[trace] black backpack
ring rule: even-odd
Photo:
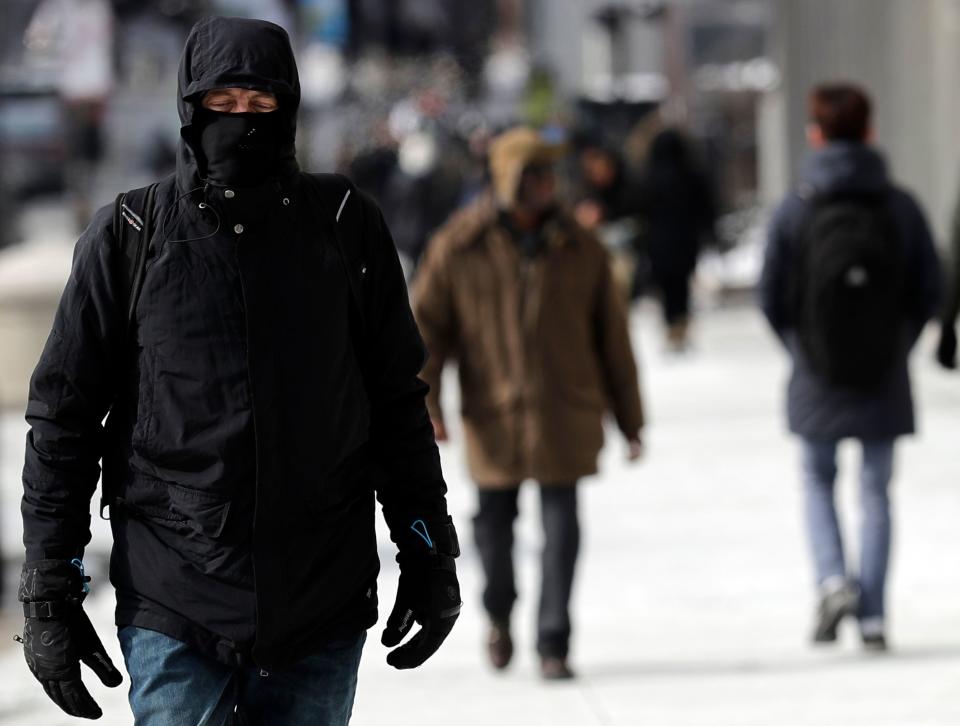
[[[889,210],[889,191],[871,194],[837,193],[811,196],[806,217],[801,229],[794,282],[793,301],[800,344],[814,373],[831,384],[867,390],[876,388],[887,376],[900,355],[904,288],[901,246],[897,226]]]

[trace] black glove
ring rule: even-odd
[[[102,711],[81,682],[80,661],[91,668],[107,687],[116,687],[123,681],[121,673],[114,667],[92,625],[82,608],[88,578],[83,575],[82,566],[77,559],[73,564],[64,560],[39,560],[25,563],[19,587],[19,598],[24,604],[25,623],[22,641],[28,666],[49,697],[68,715],[92,719],[101,718]]]
[[[951,370],[957,368],[957,338],[954,326],[945,322],[942,326],[940,339],[937,351],[937,359],[943,367]]]
[[[458,617],[462,605],[454,558],[460,554],[455,528],[451,522],[430,526],[417,519],[410,528],[416,535],[401,544],[401,553],[396,557],[401,569],[396,602],[382,635],[382,643],[388,647],[397,646],[410,631],[415,621],[422,628],[406,643],[388,654],[386,663],[398,669],[408,669],[418,667],[434,654],[449,634]]]

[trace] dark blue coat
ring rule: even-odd
[[[928,319],[934,314],[940,295],[940,276],[938,260],[929,227],[919,206],[907,192],[892,186],[883,157],[872,148],[862,144],[832,143],[808,156],[801,174],[800,193],[788,194],[776,211],[770,227],[759,292],[763,312],[791,355],[793,367],[788,388],[787,404],[789,427],[792,432],[812,439],[889,438],[914,433],[914,411],[908,368],[908,355]],[[878,192],[889,189],[889,202],[901,242],[907,294],[904,302],[902,355],[884,383],[875,391],[863,391],[829,384],[812,371],[798,342],[788,295],[798,239],[807,210],[810,193],[855,192]]]

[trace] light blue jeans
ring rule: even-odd
[[[891,520],[888,490],[893,471],[894,440],[890,439],[861,441],[863,452],[860,486],[861,527],[860,532],[860,561],[858,575],[852,576],[847,566],[835,502],[834,486],[837,475],[837,441],[804,439],[802,447],[803,471],[806,496],[806,520],[814,559],[817,581],[820,586],[828,580],[844,578],[860,583],[860,621],[883,619],[885,612],[885,590],[891,546]]]
[[[263,676],[256,666],[237,668],[224,665],[199,653],[188,645],[161,633],[126,625],[118,633],[130,681],[129,702],[138,726],[346,726],[350,720],[357,684],[357,674],[366,632],[347,640],[330,643],[323,651],[302,660],[289,669]]]

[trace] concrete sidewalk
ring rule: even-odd
[[[891,655],[870,657],[861,653],[852,626],[836,648],[814,649],[807,645],[814,603],[801,524],[801,505],[796,445],[784,432],[781,404],[786,363],[753,309],[707,311],[699,318],[696,354],[678,359],[662,355],[654,311],[645,308],[634,317],[651,423],[646,461],[632,468],[623,461],[624,445],[612,435],[603,460],[603,475],[582,489],[584,547],[575,596],[576,625],[572,662],[581,676],[570,684],[542,684],[532,648],[539,534],[534,490],[524,492],[517,546],[521,599],[515,618],[516,661],[505,674],[493,674],[483,661],[484,619],[479,606],[480,575],[470,538],[474,491],[466,475],[458,435],[442,450],[453,510],[465,549],[460,568],[466,605],[459,623],[442,650],[419,671],[398,672],[386,667],[378,627],[370,633],[352,725],[359,726],[482,726],[824,726],[946,726],[960,723],[960,487],[960,457],[956,456],[960,420],[960,377],[937,370],[930,361],[931,340],[925,340],[915,362],[923,437],[902,443],[895,490],[896,548],[891,587]],[[0,723],[11,726],[66,724],[27,672],[17,647],[7,637],[20,625],[15,617],[0,625]],[[19,539],[17,507],[23,426],[13,414],[2,419],[2,534],[7,553]],[[99,576],[89,608],[117,660],[109,586]],[[88,673],[85,677],[106,711],[103,724],[131,724],[123,687],[108,692]],[[855,534],[856,483],[850,471],[860,455],[851,447],[841,452],[845,470],[841,488],[850,534]],[[385,560],[381,584],[381,615],[390,612],[396,580],[396,566]],[[99,528],[94,549],[107,546]]]

